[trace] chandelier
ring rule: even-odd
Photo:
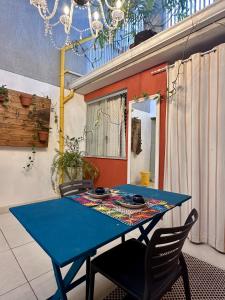
[[[70,0],[70,6],[66,5],[66,3],[60,12],[59,0],[49,1],[50,3],[54,2],[50,10],[48,0],[30,0],[30,4],[37,8],[40,15],[43,18],[45,27],[45,35],[50,35],[52,38],[52,29],[59,25],[63,26],[64,31],[66,36],[63,46],[67,45],[71,43],[70,35],[72,30],[77,31],[80,35],[80,39],[82,39],[84,34],[86,34],[89,30],[89,35],[96,39],[100,33],[106,31],[109,36],[117,29],[119,24],[125,20],[124,5],[125,7],[125,0],[117,0],[113,1],[113,5],[107,0]],[[78,25],[75,26],[76,19],[74,15],[76,10],[86,10],[87,24],[87,28],[83,29],[78,27]]]

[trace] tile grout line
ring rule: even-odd
[[[28,280],[28,279],[25,274],[20,264],[19,263],[19,262],[12,249],[10,248],[10,250],[16,261],[24,276],[34,295],[36,298],[37,300],[38,298],[29,281]],[[8,242],[5,235],[4,234],[4,233],[1,228],[0,230],[2,233],[9,247],[10,247]],[[12,290],[14,290],[13,288]]]
[[[34,240],[25,243],[15,247],[11,247],[2,229],[3,228],[0,228],[0,232],[1,232],[9,248],[4,251],[11,251],[11,253],[12,253],[24,276],[27,282],[25,284],[28,283],[36,298],[38,299],[38,298],[30,283],[31,282],[36,279],[41,277],[42,276],[51,272],[52,270],[53,272],[53,268],[52,268],[45,272],[35,277],[30,280],[29,281],[22,268],[22,267],[17,259],[17,258],[14,253],[13,250],[21,247],[32,243],[36,243],[36,241]],[[4,295],[9,292],[14,290],[19,287],[23,286],[24,284],[22,284],[17,287],[10,290],[3,294]]]
[[[31,279],[29,282],[33,282],[32,281],[37,279],[43,276],[44,275],[45,275],[53,271],[53,269],[50,270],[41,274],[36,277]]]
[[[29,282],[25,282],[27,283],[24,283],[6,292],[2,294],[0,294],[0,297],[6,295],[11,292],[17,289],[18,288],[22,287],[28,284],[29,284]],[[36,298],[36,295],[35,296]]]
[[[13,247],[10,246],[10,249],[13,250],[19,248],[19,247],[27,245],[35,242],[33,239],[32,241],[28,242],[25,243],[17,246]]]

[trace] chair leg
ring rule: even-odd
[[[122,235],[121,238],[123,244],[125,241],[125,235]]]
[[[191,300],[191,296],[190,287],[188,274],[185,270],[182,275],[184,285],[186,300]]]
[[[86,260],[86,300],[90,299],[89,298],[89,294],[90,282],[90,258],[89,256]]]
[[[93,300],[94,296],[94,292],[95,278],[95,273],[93,269],[92,268],[91,266],[90,270],[89,285],[88,300]]]
[[[181,254],[180,258],[180,262],[182,266],[182,275],[184,287],[185,292],[186,300],[191,300],[191,295],[189,279],[187,266],[185,260],[183,256],[183,254]]]

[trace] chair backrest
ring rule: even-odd
[[[73,195],[78,194],[82,192],[86,191],[90,189],[93,189],[93,181],[91,180],[75,180],[77,181],[73,181],[59,185],[59,189],[60,191],[61,197],[64,197]]]
[[[167,228],[160,228],[155,231],[147,248],[145,262],[145,299],[150,299],[150,296],[146,295],[151,293],[151,287],[157,282],[166,280],[169,276],[173,276],[174,272],[177,268],[180,262],[181,252],[183,245],[192,227],[198,218],[198,212],[194,208],[189,215],[184,225],[179,227]]]

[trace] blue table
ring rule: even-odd
[[[71,283],[82,265],[87,258],[87,273],[89,269],[90,257],[98,248],[139,227],[141,233],[139,239],[141,241],[149,242],[148,234],[161,218],[165,212],[158,214],[151,219],[134,226],[129,226],[119,221],[90,208],[83,206],[71,199],[67,198],[60,198],[62,199],[53,200],[32,204],[15,207],[10,209],[13,214],[29,233],[33,238],[51,258],[56,280],[58,287],[58,291],[50,299],[67,299],[66,293],[89,277],[84,276],[72,283]],[[146,197],[164,200],[176,206],[179,206],[192,197],[186,195],[178,194],[141,187],[129,185],[123,185],[115,188],[122,191],[130,193],[140,194]],[[63,280],[60,269],[70,263],[74,263]],[[142,225],[148,222],[148,226],[144,229]]]

